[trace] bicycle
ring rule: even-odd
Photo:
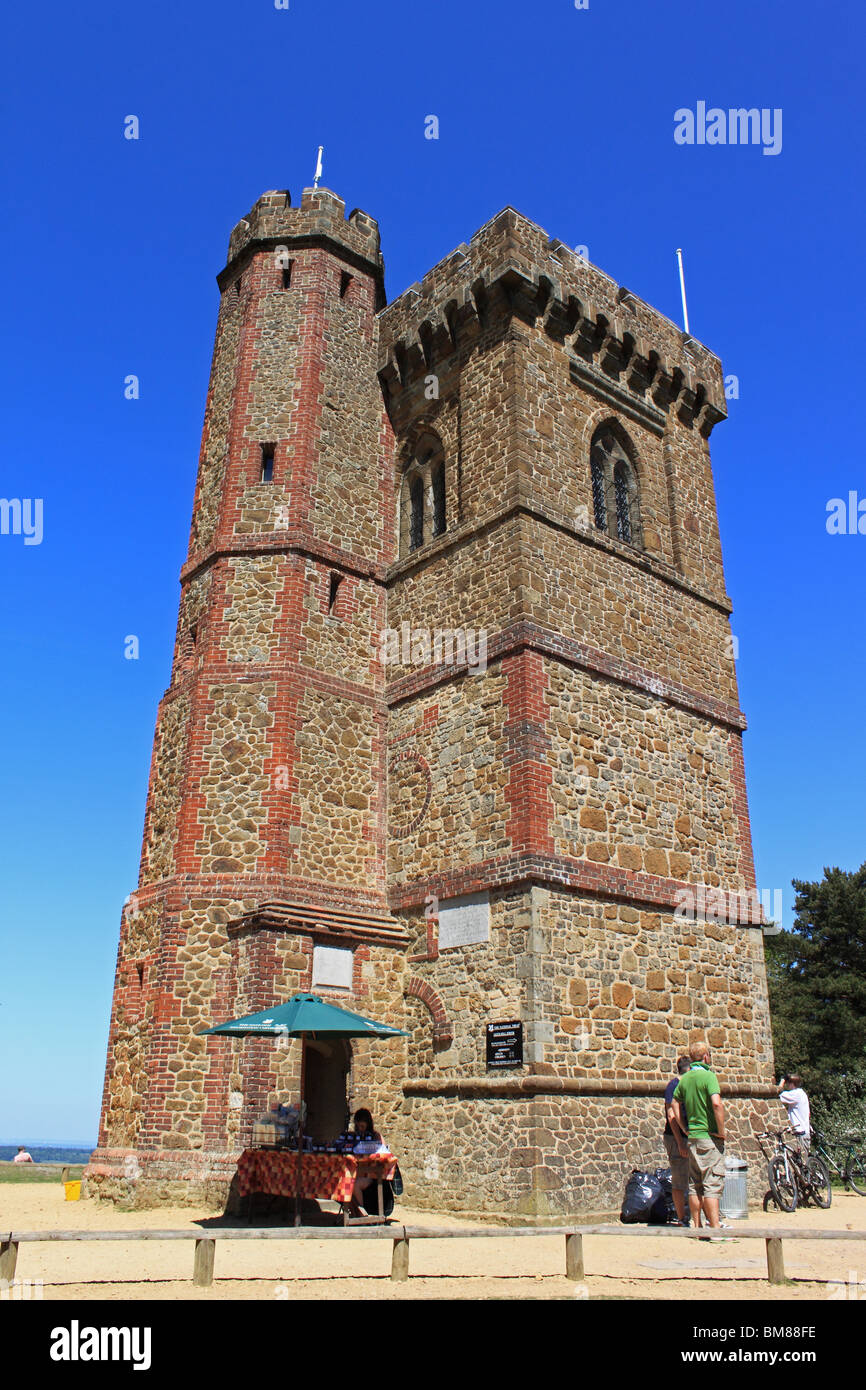
[[[789,1129],[776,1131],[768,1130],[758,1135],[757,1140],[768,1163],[768,1181],[773,1198],[780,1210],[789,1213],[795,1211],[800,1199],[805,1206],[812,1200],[821,1209],[828,1209],[832,1201],[832,1189],[829,1170],[823,1158],[816,1155],[803,1155],[785,1143],[785,1136],[794,1133]],[[769,1155],[765,1148],[765,1140],[769,1149],[772,1140],[772,1151]]]
[[[848,1145],[841,1166],[832,1155],[827,1138],[822,1131],[812,1130],[814,1152],[826,1163],[828,1170],[835,1170],[844,1183],[846,1190],[852,1189],[860,1195],[866,1195],[866,1156],[855,1145],[862,1145],[863,1140],[861,1135],[847,1135],[835,1145],[837,1151]]]

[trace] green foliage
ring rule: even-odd
[[[822,1093],[816,1096],[812,1111],[812,1122],[825,1136],[831,1148],[847,1148],[847,1137],[854,1134],[859,1139],[858,1149],[862,1150],[866,1144],[866,1067],[862,1067],[858,1072],[852,1072],[842,1077],[828,1099]]]
[[[813,882],[794,880],[796,917],[792,929],[764,938],[775,1057],[778,1073],[799,1072],[815,1112],[814,1122],[833,1136],[866,1127],[866,863],[854,873],[825,868],[823,881]]]

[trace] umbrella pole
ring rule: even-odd
[[[300,1097],[299,1110],[298,1143],[298,1160],[295,1207],[295,1227],[300,1226],[301,1222],[300,1206],[301,1200],[303,1135],[305,1054],[306,1040],[302,1035],[300,1083],[299,1093]]]

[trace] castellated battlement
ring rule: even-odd
[[[379,375],[390,397],[435,368],[431,365],[481,333],[496,314],[512,315],[528,323],[538,323],[590,371],[600,372],[639,399],[666,412],[673,407],[684,424],[693,425],[705,436],[727,415],[721,362],[708,348],[679,330],[674,323],[512,207],[505,208],[425,275],[379,313]]]
[[[344,200],[330,190],[308,188],[303,190],[300,207],[292,207],[289,190],[266,191],[231,232],[226,267],[217,278],[221,289],[229,282],[252,250],[276,246],[280,243],[327,244],[331,250],[353,262],[361,262],[381,279],[384,272],[378,225],[370,215],[356,208],[346,217]]]

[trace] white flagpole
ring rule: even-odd
[[[322,175],[322,166],[323,146],[318,147],[316,168],[314,178],[313,188],[317,190],[319,181]]]
[[[678,261],[684,323],[684,328],[687,335],[690,331],[688,317],[683,265],[682,250],[678,248],[676,254]]]

